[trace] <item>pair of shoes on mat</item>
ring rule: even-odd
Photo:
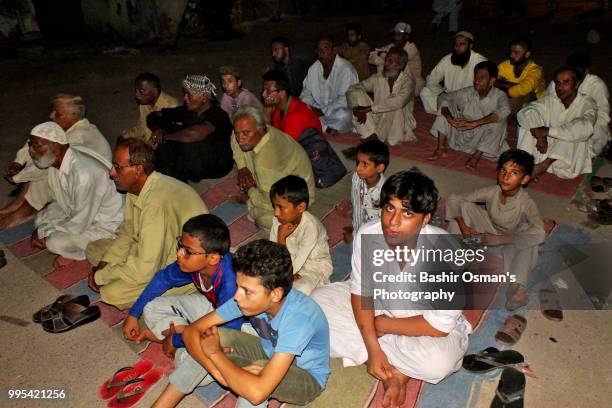
[[[499,383],[496,390],[496,394],[491,404],[490,408],[522,408],[524,405],[524,395],[526,382],[525,375],[521,372],[512,368],[504,368],[500,377]]]
[[[106,381],[100,388],[97,395],[102,399],[109,400],[108,408],[127,408],[131,407],[141,400],[149,389],[160,380],[163,374],[159,369],[153,367],[153,362],[148,359],[144,359],[129,367],[122,368],[116,371],[110,379]]]
[[[51,333],[62,333],[96,320],[101,316],[99,306],[90,306],[90,301],[88,295],[75,296],[66,294],[58,297],[55,302],[40,309],[32,315],[32,320],[36,323],[40,323],[44,330]]]
[[[462,366],[467,371],[480,374],[489,372],[500,368],[513,367],[528,367],[522,354],[514,350],[505,350],[501,351],[494,347],[488,347],[480,352],[464,356]]]
[[[540,309],[542,313],[547,319],[555,321],[563,321],[563,312],[558,296],[557,292],[552,288],[542,288],[539,292],[539,299]]]
[[[498,330],[495,335],[496,341],[504,345],[508,346],[512,346],[517,343],[527,326],[527,320],[523,316],[516,314],[507,317],[504,323]]]

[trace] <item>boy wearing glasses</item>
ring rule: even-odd
[[[236,275],[232,266],[232,254],[229,250],[230,244],[229,230],[221,219],[211,214],[204,214],[192,218],[185,223],[182,233],[176,240],[177,260],[155,274],[153,278],[131,308],[123,326],[124,337],[139,344],[143,340],[162,342],[166,353],[172,355],[179,348],[184,348],[181,334],[185,326],[193,322],[221,305],[232,298],[236,290]],[[194,283],[199,293],[173,296],[161,296],[169,289],[183,286]],[[245,320],[237,319],[227,323],[224,327],[239,330]],[[149,329],[140,330],[138,320],[142,314]],[[180,360],[180,354],[177,358],[177,367]]]

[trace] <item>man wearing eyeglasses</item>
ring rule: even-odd
[[[157,271],[176,261],[176,236],[180,235],[183,224],[194,216],[208,212],[207,208],[196,192],[188,185],[175,179],[154,171],[154,153],[142,140],[128,139],[115,148],[110,175],[119,191],[127,193],[124,208],[124,221],[118,231],[116,239],[92,242],[87,248],[87,258],[94,267],[89,277],[89,285],[91,289],[100,292],[102,301],[122,309],[131,306]],[[168,291],[169,294],[186,293],[195,290],[192,285]]]

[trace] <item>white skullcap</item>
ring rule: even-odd
[[[46,139],[53,142],[64,145],[68,143],[65,131],[55,122],[49,121],[50,122],[45,122],[34,127],[30,133],[31,135]]]

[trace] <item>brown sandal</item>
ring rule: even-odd
[[[527,325],[527,321],[523,316],[515,314],[507,317],[504,323],[496,333],[494,338],[500,343],[507,346],[512,346],[518,342]]]
[[[542,313],[547,319],[555,321],[563,321],[563,313],[559,299],[557,293],[554,289],[545,288],[540,290],[539,295],[540,308]]]

